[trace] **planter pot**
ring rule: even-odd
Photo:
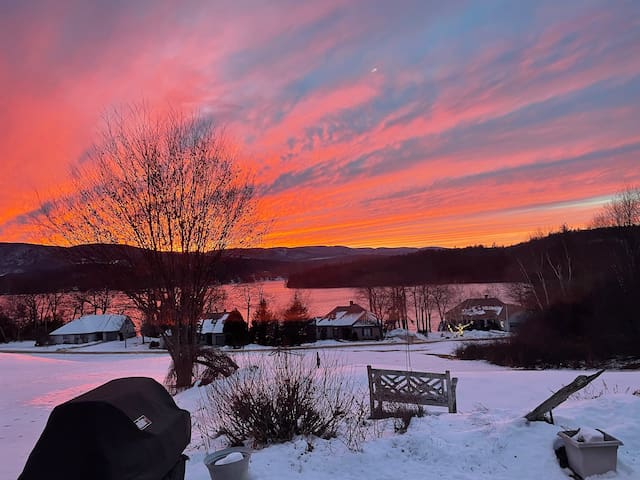
[[[559,431],[558,435],[564,442],[569,466],[579,475],[583,478],[588,476],[605,473],[609,471],[616,471],[617,461],[617,448],[624,443],[599,429],[604,436],[604,440],[596,442],[579,442],[573,437],[579,430]]]
[[[249,480],[248,469],[251,453],[250,449],[243,447],[232,447],[226,449],[214,452],[205,457],[204,462],[209,471],[212,480]],[[220,465],[215,464],[222,459],[233,453],[240,453],[243,459]]]

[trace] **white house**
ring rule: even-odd
[[[349,306],[338,306],[326,315],[315,320],[316,336],[318,340],[331,339],[360,340],[378,340],[382,338],[382,326],[380,321],[373,313],[368,311],[359,305],[351,301]]]
[[[108,341],[121,340],[135,336],[135,327],[131,319],[125,315],[104,314],[100,315],[86,315],[70,322],[51,332],[49,336],[54,343],[59,344],[65,343],[76,344],[97,341]]]

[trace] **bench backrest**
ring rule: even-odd
[[[367,366],[370,397],[371,418],[378,418],[383,416],[383,402],[390,402],[447,407],[450,413],[457,413],[456,394],[457,377],[452,379],[448,370],[443,373],[419,372],[409,372],[405,371],[376,369]]]

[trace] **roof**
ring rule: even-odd
[[[51,335],[61,335],[84,334],[103,332],[116,332],[120,331],[128,317],[124,315],[105,314],[99,315],[87,315],[74,320],[51,332]]]
[[[507,310],[509,316],[517,312],[522,310],[522,306],[507,304],[497,298],[491,297],[485,297],[483,298],[471,298],[465,300],[450,310],[446,312],[445,317],[449,320],[463,318],[467,320],[504,320],[507,316]]]
[[[352,302],[349,306],[339,306],[335,308],[327,315],[316,320],[316,326],[320,327],[353,326],[379,325],[379,321],[376,316],[359,305]]]
[[[200,334],[223,334],[224,323],[233,316],[234,320],[237,319],[244,320],[242,316],[238,310],[233,310],[229,312],[219,312],[206,314],[206,318],[201,321],[200,330]]]
[[[223,334],[223,329],[224,323],[228,318],[230,312],[219,313],[211,314],[209,318],[202,320],[200,332],[203,334]]]

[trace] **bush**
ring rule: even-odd
[[[193,384],[198,382],[203,386],[209,384],[214,380],[232,375],[238,368],[237,364],[227,355],[219,350],[203,348],[200,347],[193,353],[194,357],[192,374]],[[171,362],[165,381],[165,386],[170,393],[177,393],[176,382],[176,373],[174,363]]]
[[[339,427],[352,416],[358,416],[357,410],[360,405],[351,385],[340,376],[335,374],[338,365],[326,365],[321,369],[317,368],[315,359],[280,353],[269,363],[263,360],[259,366],[248,367],[225,379],[211,384],[203,406],[204,418],[200,423],[204,430],[203,435],[209,438],[225,435],[230,445],[240,445],[249,439],[255,447],[290,441],[297,435],[321,437],[325,439],[337,436]]]
[[[413,417],[423,417],[425,413],[424,408],[419,405],[415,406],[403,405],[397,405],[388,415],[394,419],[394,430],[396,433],[403,434],[407,432]]]
[[[238,366],[230,356],[223,353],[218,350],[203,350],[196,359],[195,363],[198,367],[194,375],[195,380],[199,380],[201,386],[207,385],[218,379],[228,377],[238,370]]]

